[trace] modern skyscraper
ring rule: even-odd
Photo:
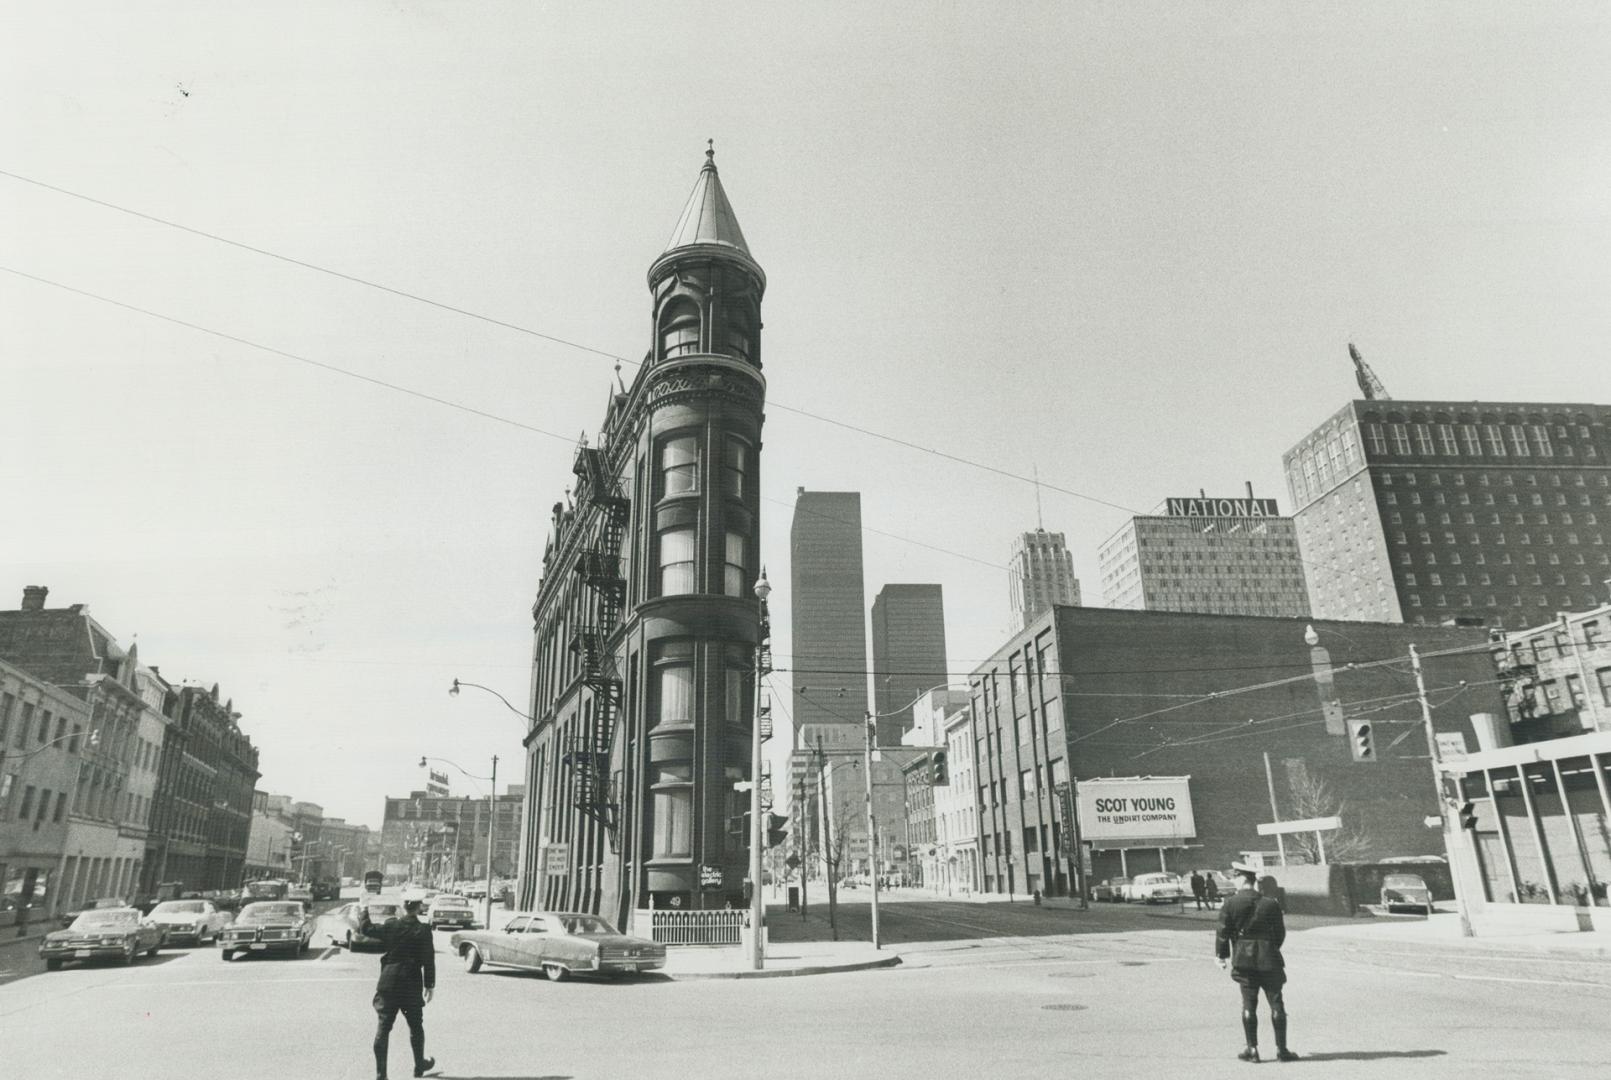
[[[867,704],[867,646],[860,505],[858,492],[810,492],[799,488],[791,530],[791,652],[789,659],[794,690],[791,701],[797,749],[814,746],[818,726],[861,725]],[[830,733],[829,743],[839,741],[842,731]]]
[[[654,332],[648,357],[628,390],[612,395],[597,436],[577,447],[575,501],[556,503],[533,614],[535,634],[520,862],[520,907],[597,912],[623,923],[640,907],[712,908],[742,902],[749,844],[729,824],[748,801],[734,783],[750,779],[755,656],[760,620],[752,587],[759,570],[758,460],[764,401],[760,312],[766,274],[750,253],[709,152],[668,246],[649,267]]]
[[[1254,498],[1250,484],[1246,498],[1167,498],[1154,515],[1133,517],[1101,546],[1099,556],[1105,606],[1112,608],[1221,614],[1306,617],[1311,613],[1293,519],[1279,516],[1275,500]]]
[[[1011,607],[1018,627],[1022,628],[1054,604],[1076,606],[1080,604],[1080,585],[1074,574],[1071,555],[1067,549],[1064,534],[1038,528],[1032,532],[1025,532],[1014,541],[1009,570]]]
[[[1611,405],[1364,399],[1351,401],[1284,454],[1283,462],[1295,505],[1296,533],[1305,559],[1313,617],[1440,624],[1453,618],[1515,628],[1547,623],[1559,611],[1597,605],[1596,583],[1606,577],[1611,529]]]
[[[871,609],[871,631],[874,711],[878,714],[878,740],[880,745],[898,745],[904,732],[912,726],[912,704],[928,691],[949,682],[947,663],[942,587],[937,584],[889,584],[879,591]]]

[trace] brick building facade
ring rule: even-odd
[[[1068,894],[1073,857],[1058,785],[1098,777],[1187,776],[1195,833],[1173,851],[1149,847],[1124,851],[1093,828],[1083,838],[1092,856],[1092,880],[1152,870],[1226,866],[1242,852],[1275,847],[1255,831],[1265,821],[1324,816],[1325,804],[1340,808],[1357,858],[1440,854],[1441,837],[1422,823],[1437,810],[1407,651],[1413,642],[1422,653],[1436,730],[1472,734],[1469,714],[1503,712],[1486,633],[1481,629],[1057,607],[1014,638],[972,676],[972,760],[979,817],[980,885],[989,892]],[[1354,723],[1371,724],[1374,760],[1356,761],[1349,748]],[[1264,755],[1269,755],[1278,808],[1271,810]],[[1318,644],[1305,641],[1311,624]]]

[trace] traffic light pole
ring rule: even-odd
[[[866,736],[865,741],[865,763],[866,807],[869,849],[869,865],[872,890],[871,899],[871,941],[875,950],[881,948],[879,926],[879,884],[876,823],[873,802],[873,789],[872,769],[876,724],[871,711],[865,713]]]
[[[750,775],[750,849],[749,874],[751,886],[750,907],[750,967],[758,971],[764,968],[764,934],[763,849],[766,823],[763,819],[762,793],[763,749],[761,718],[763,695],[763,671],[768,632],[766,609],[766,601],[770,588],[764,569],[754,588],[758,603],[758,634],[755,648],[754,693],[754,708],[751,719],[752,737],[752,755]]]
[[[1427,695],[1420,657],[1415,645],[1410,644],[1409,652],[1434,780],[1435,793],[1442,826],[1447,858],[1458,912],[1461,937],[1474,937],[1461,879],[1463,859],[1459,856],[1465,834],[1458,821],[1450,821],[1454,808],[1444,789],[1444,775],[1440,765],[1430,704]]]

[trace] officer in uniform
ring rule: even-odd
[[[408,1024],[415,1065],[413,1075],[419,1078],[435,1066],[435,1060],[425,1056],[425,1036],[423,1024],[423,1006],[431,1000],[435,979],[432,930],[417,919],[424,901],[413,897],[404,901],[404,916],[376,925],[371,922],[367,906],[360,907],[359,928],[364,935],[381,941],[385,947],[373,1004],[379,1019],[373,1044],[377,1080],[387,1080],[387,1056],[389,1035],[399,1011]]]
[[[1284,916],[1276,895],[1276,880],[1267,876],[1260,880],[1254,866],[1234,863],[1233,869],[1239,876],[1242,888],[1223,903],[1216,935],[1215,949],[1217,961],[1222,970],[1228,967],[1241,990],[1245,1048],[1238,1056],[1241,1061],[1258,1062],[1258,1002],[1261,989],[1269,1004],[1279,1061],[1288,1062],[1299,1057],[1287,1047],[1287,1019],[1282,992],[1286,979],[1281,948],[1285,938]]]

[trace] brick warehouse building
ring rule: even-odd
[[[1441,836],[1422,821],[1437,808],[1407,649],[1412,642],[1421,650],[1436,730],[1463,733],[1474,747],[1469,713],[1505,714],[1484,629],[1099,609],[1058,606],[1016,636],[971,676],[973,760],[979,815],[980,885],[988,892],[1067,894],[1071,869],[1058,784],[1110,777],[1187,777],[1196,829],[1173,850],[1144,847],[1120,853],[1122,844],[1082,835],[1091,854],[1091,881],[1165,868],[1225,867],[1242,852],[1275,848],[1255,827],[1273,819],[1264,756],[1268,752],[1282,820],[1341,814],[1354,860],[1442,853]],[[1350,726],[1370,722],[1376,761],[1353,760]],[[1312,781],[1322,782],[1341,811],[1317,805]],[[1312,647],[1304,638],[1311,625],[1320,643]]]
[[[653,344],[630,388],[612,397],[596,441],[577,450],[575,504],[556,504],[533,615],[532,729],[525,740],[527,797],[521,833],[519,905],[593,911],[623,923],[640,906],[718,907],[741,898],[748,844],[728,824],[748,802],[732,785],[749,777],[753,676],[760,615],[752,587],[759,574],[759,456],[764,394],[760,308],[766,276],[749,251],[719,178],[710,152],[667,248],[649,267]],[[544,856],[562,850],[566,870],[549,873]]]

